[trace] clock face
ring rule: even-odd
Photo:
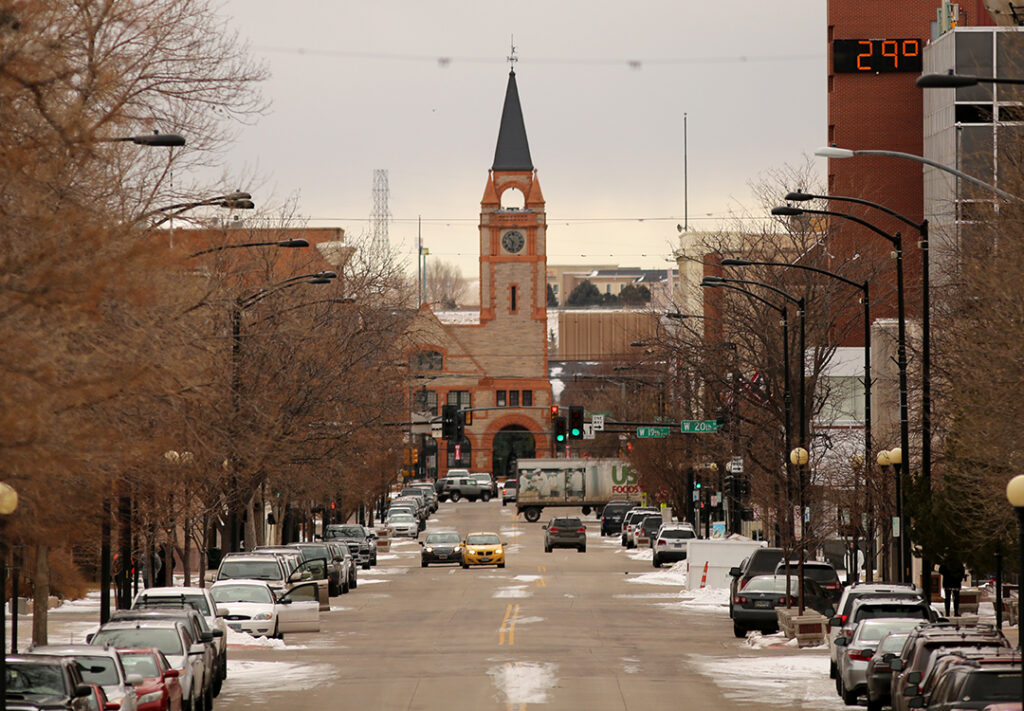
[[[511,230],[512,231],[505,232],[502,237],[502,245],[506,252],[515,254],[521,251],[525,245],[525,238],[519,231]]]

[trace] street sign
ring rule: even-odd
[[[718,431],[718,424],[716,420],[684,420],[680,422],[681,433],[714,433]]]
[[[734,456],[732,458],[727,466],[730,473],[735,474],[743,474],[743,468],[744,462],[742,456]]]
[[[592,414],[592,426],[594,431],[603,431],[605,427],[605,414]]]
[[[590,423],[584,423],[583,428],[583,439],[591,440],[596,439],[594,424]]]
[[[670,433],[670,427],[652,426],[639,426],[637,429],[637,438],[661,438],[668,437]]]

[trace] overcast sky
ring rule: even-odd
[[[520,0],[514,3],[443,0],[290,0],[226,0],[223,10],[257,57],[266,61],[272,76],[262,89],[273,106],[255,125],[244,127],[226,162],[230,172],[263,176],[253,195],[263,205],[297,196],[297,210],[315,226],[339,226],[351,235],[369,233],[374,169],[388,169],[390,185],[390,241],[415,270],[416,216],[423,215],[423,240],[433,257],[459,264],[467,278],[477,278],[479,204],[494,151],[513,38],[518,58],[515,69],[533,161],[548,205],[548,263],[617,263],[623,266],[665,267],[684,217],[684,113],[688,127],[689,225],[692,230],[719,226],[728,212],[754,208],[748,185],[764,172],[803,161],[826,137],[826,9],[823,0]]]

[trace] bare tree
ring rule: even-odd
[[[468,285],[457,265],[439,260],[432,260],[427,263],[424,277],[428,302],[444,309],[454,309],[458,308],[467,290]]]

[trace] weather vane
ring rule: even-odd
[[[510,42],[511,48],[510,54],[507,58],[510,64],[510,69],[514,71],[514,65],[518,60],[516,53],[516,48],[514,44],[514,35],[513,35]]]

